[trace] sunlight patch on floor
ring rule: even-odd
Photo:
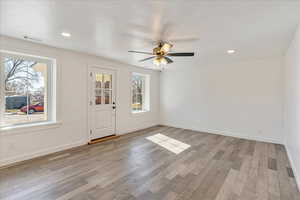
[[[191,146],[187,144],[172,138],[162,134],[158,133],[158,134],[153,135],[146,138],[154,143],[155,143],[168,150],[176,154],[178,154],[182,152],[190,147],[192,147]]]

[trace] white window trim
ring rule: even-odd
[[[131,73],[130,84],[130,109],[131,113],[135,115],[136,114],[140,114],[150,112],[150,74],[139,73],[137,72],[133,72]],[[145,82],[143,88],[142,87],[143,93],[143,103],[144,107],[143,110],[133,110],[132,107],[132,98],[133,94],[132,83],[132,76],[135,76],[133,75],[143,76],[145,78]]]
[[[43,62],[46,62],[50,67],[47,68],[47,74],[51,77],[47,77],[48,82],[46,86],[51,88],[46,91],[48,92],[47,96],[49,100],[47,106],[47,120],[43,121],[39,121],[30,123],[23,123],[11,125],[4,126],[0,126],[1,135],[5,135],[9,133],[15,133],[38,130],[45,129],[58,126],[62,123],[57,120],[57,80],[58,82],[56,59],[47,57],[33,55],[10,51],[0,49],[0,58],[6,55],[15,56],[19,58],[22,57],[25,59],[28,58]],[[4,67],[0,63],[0,74],[1,80],[4,80]],[[0,98],[3,98],[5,96],[2,92],[4,91],[4,84],[0,83]],[[4,102],[0,106],[0,114],[5,111],[4,105],[5,107],[5,101],[1,101]]]

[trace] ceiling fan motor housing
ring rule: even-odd
[[[166,53],[162,51],[160,46],[153,49],[153,54],[158,56],[162,56]]]

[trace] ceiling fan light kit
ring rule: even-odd
[[[156,57],[153,61],[153,65],[154,64],[158,66],[162,64],[163,65],[169,64],[168,63],[168,62],[165,57],[161,56],[160,57]]]
[[[145,62],[143,61],[154,59],[153,62],[153,64],[158,65],[156,66],[163,65],[173,63],[173,60],[168,57],[181,57],[194,56],[194,52],[176,53],[168,53],[170,52],[173,45],[167,42],[161,42],[163,41],[159,42],[157,47],[154,48],[152,53],[148,52],[138,51],[128,51],[132,53],[136,53],[143,54],[152,55],[152,56],[141,60],[138,62]]]
[[[160,62],[159,58],[155,58],[153,61],[153,64],[157,66],[161,65],[160,64]]]

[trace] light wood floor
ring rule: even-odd
[[[113,141],[76,148],[25,162],[16,166],[0,170],[0,199],[43,200],[53,199],[100,200],[133,200],[137,199],[146,200],[242,200],[299,200],[300,198],[286,152],[282,145],[278,145],[234,138],[167,127],[154,127],[121,137]],[[192,146],[178,155],[144,138],[158,133],[163,134]]]

